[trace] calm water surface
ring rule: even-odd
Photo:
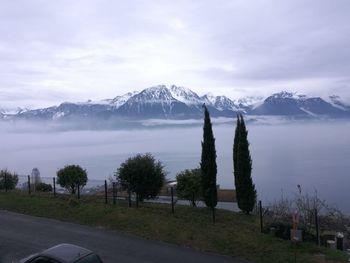
[[[8,169],[24,175],[29,174],[33,167],[38,167],[42,176],[53,177],[58,169],[67,164],[79,164],[87,169],[89,178],[104,180],[113,175],[121,163],[127,158],[137,153],[151,152],[157,159],[162,161],[168,173],[168,178],[173,179],[180,170],[194,168],[199,165],[201,150],[202,126],[195,127],[139,129],[132,130],[98,131],[40,132],[12,132],[1,131],[0,167]],[[306,123],[299,123],[268,125],[248,124],[250,146],[253,163],[253,178],[260,198],[265,202],[270,202],[278,198],[282,195],[290,195],[297,192],[297,184],[301,185],[303,191],[312,193],[316,190],[320,197],[337,206],[346,212],[350,213],[350,144],[350,122],[342,122]],[[234,129],[234,125],[218,124],[213,126],[216,139],[218,174],[218,183],[223,188],[233,188],[232,161],[232,148]]]

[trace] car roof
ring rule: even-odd
[[[47,256],[65,263],[69,263],[74,262],[80,258],[84,257],[92,253],[94,253],[93,252],[89,250],[75,245],[69,244],[60,244],[43,251],[40,255]]]

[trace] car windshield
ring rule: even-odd
[[[30,261],[30,263],[61,263],[53,259],[45,257],[38,257],[36,258],[35,259]]]
[[[102,263],[102,260],[95,254],[91,254],[87,256],[83,258],[82,258],[75,262],[76,263]]]

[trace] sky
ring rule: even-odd
[[[282,1],[258,0],[253,1],[241,0],[179,0],[175,1],[129,0],[56,0],[0,0],[0,108],[9,108],[25,107],[34,108],[54,105],[64,101],[81,101],[112,98],[130,91],[140,90],[160,84],[184,86],[202,95],[208,92],[218,95],[225,95],[233,99],[244,96],[265,96],[284,90],[322,96],[337,94],[350,102],[350,0],[286,0]]]

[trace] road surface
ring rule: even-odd
[[[158,241],[148,240],[134,236],[114,231],[110,231],[49,219],[29,216],[6,211],[0,209],[0,263],[9,263],[14,262],[31,254],[60,243],[71,243],[82,246],[94,251],[101,256],[104,263],[121,263],[126,262],[131,263],[135,262],[140,263],[162,262],[163,263],[182,262],[180,263],[193,262],[210,263],[214,262],[223,263],[229,262],[234,263],[248,263],[242,260],[210,253],[204,253],[174,245]]]

